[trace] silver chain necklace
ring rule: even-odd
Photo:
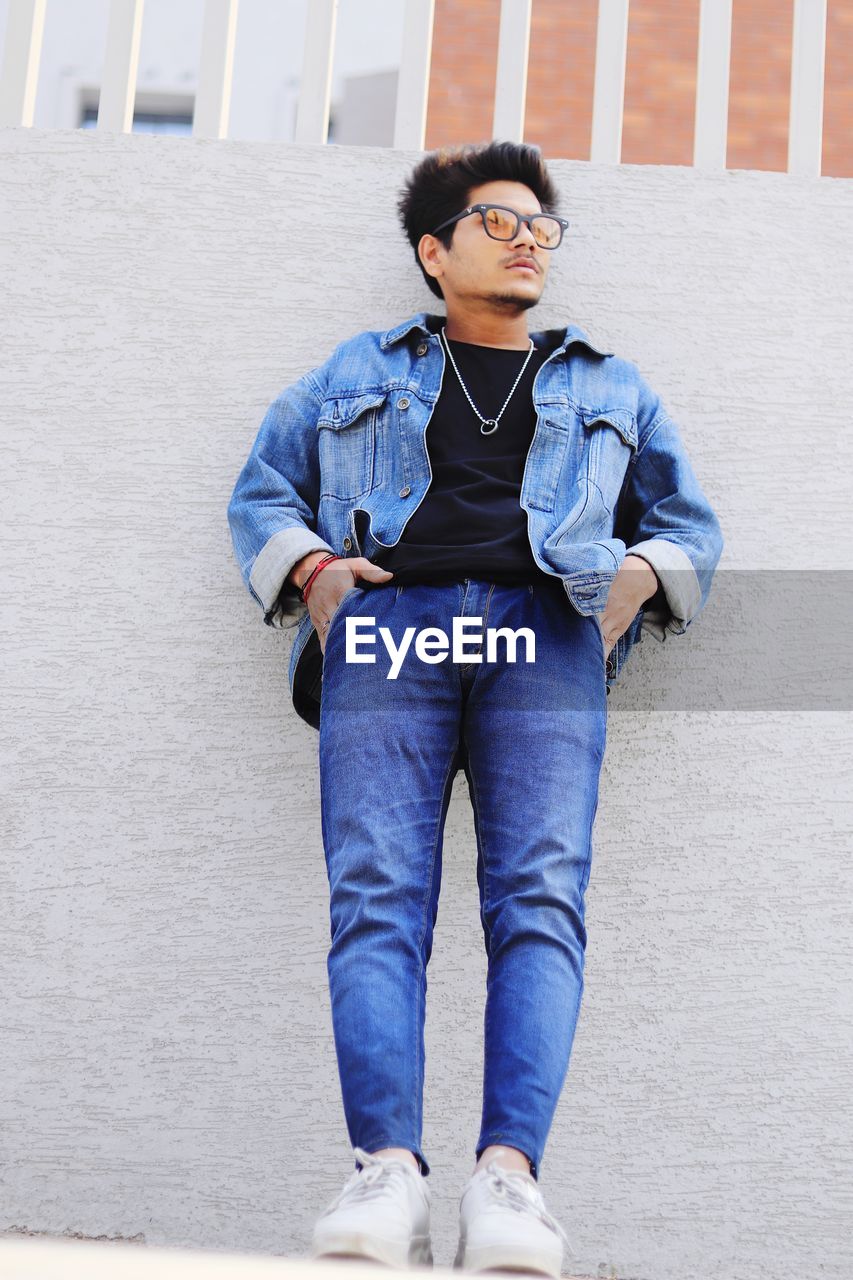
[[[532,339],[530,341],[530,348],[519,373],[497,417],[493,418],[485,418],[474,403],[462,378],[446,337],[446,326],[442,326],[439,336],[444,338],[444,346],[451,361],[462,389],[472,409],[481,423],[480,430],[481,434],[488,435],[497,430],[499,422],[514,392],[524,373],[528,363],[535,349]]]

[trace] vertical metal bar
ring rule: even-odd
[[[328,130],[335,33],[338,5],[338,0],[311,0],[308,7],[304,55],[295,133],[296,143],[326,143]]]
[[[500,27],[493,121],[493,138],[522,142],[524,133],[532,0],[501,0]]]
[[[618,164],[621,160],[621,151],[628,24],[628,0],[599,0],[590,158],[593,162]]]
[[[134,111],[144,0],[112,0],[108,26],[103,76],[99,102],[97,129],[125,133],[131,131]]]
[[[3,65],[0,74],[0,126],[32,127],[43,38],[46,0],[9,0],[6,28]]]
[[[193,137],[227,138],[228,131],[233,75],[233,65],[239,0],[206,0],[202,38],[198,86],[193,117]]]
[[[394,148],[423,150],[425,136],[434,21],[434,0],[406,0],[401,59],[398,82],[393,144]]]
[[[726,168],[732,13],[732,0],[701,0],[700,8],[693,160],[694,167],[705,169],[722,169]]]
[[[826,32],[826,0],[795,0],[794,5],[787,172],[816,178],[821,175],[822,155]]]

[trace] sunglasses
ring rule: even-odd
[[[555,250],[561,243],[565,229],[570,225],[568,220],[555,215],[539,213],[531,215],[522,215],[507,207],[494,204],[476,204],[467,208],[439,225],[431,234],[435,235],[444,228],[474,213],[480,214],[485,231],[493,240],[512,241],[517,235],[522,222],[527,224],[535,241],[542,249]]]

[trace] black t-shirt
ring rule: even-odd
[[[494,433],[482,435],[479,420],[465,396],[452,363],[448,356],[440,393],[427,428],[426,444],[433,475],[428,491],[407,524],[396,547],[380,548],[374,562],[394,573],[395,583],[444,583],[470,577],[519,586],[553,577],[542,572],[533,557],[527,531],[527,515],[519,503],[526,458],[537,423],[532,391],[535,375],[554,348],[535,348]],[[527,351],[503,349],[449,340],[451,351],[470,395],[482,415],[496,418],[526,359]]]

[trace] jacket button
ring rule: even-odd
[[[346,536],[343,541],[343,548],[348,551],[351,548],[352,544],[351,538],[348,536]]]
[[[403,498],[407,497],[410,494],[411,490],[410,486],[406,485],[399,492],[399,496]]]
[[[417,348],[417,356],[424,356],[427,352],[428,348],[425,343],[421,343]]]
[[[404,410],[408,408],[410,404],[410,400],[406,397],[401,397],[397,402],[397,409]]]

